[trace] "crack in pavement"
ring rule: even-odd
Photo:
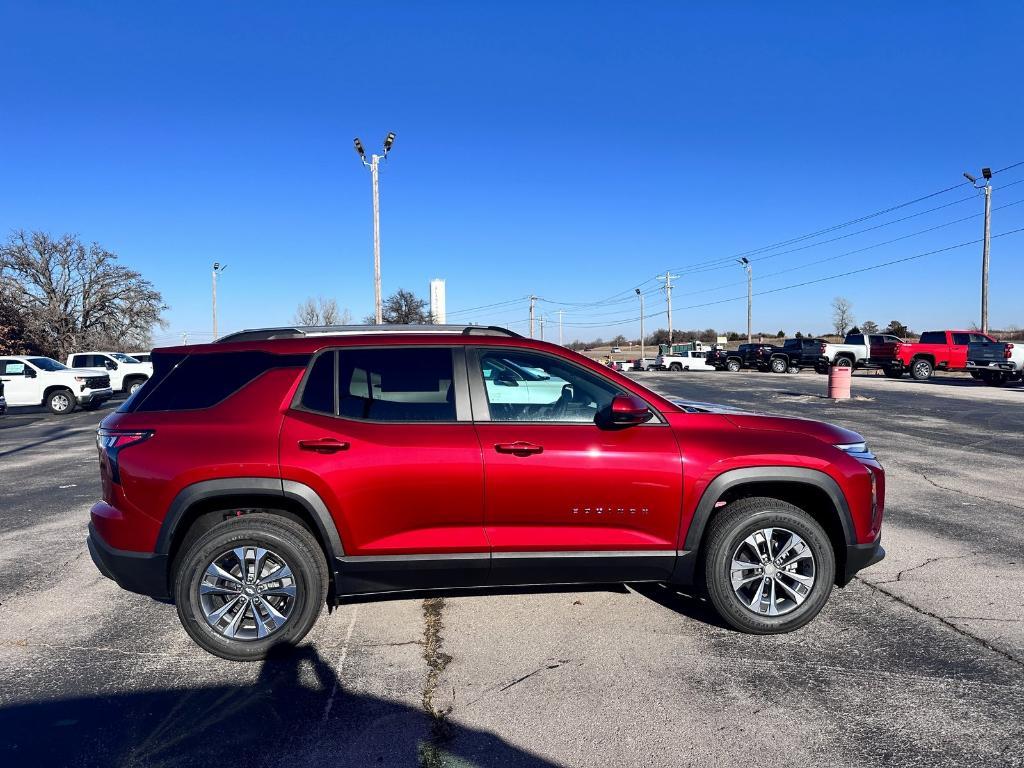
[[[1024,658],[1019,658],[1013,653],[1000,648],[990,642],[971,633],[956,624],[948,617],[944,617],[931,611],[919,607],[902,598],[890,590],[881,587],[882,582],[875,583],[867,581],[858,575],[854,578],[864,584],[869,588],[882,593],[899,603],[924,616],[935,619],[958,634],[974,641],[990,651],[1019,666],[1024,668]]]
[[[440,676],[451,662],[453,658],[442,651],[443,610],[445,605],[445,599],[441,597],[423,599],[424,628],[423,657],[427,663],[428,671],[422,694],[422,706],[430,721],[430,729],[427,741],[419,746],[419,763],[422,768],[441,768],[445,763],[441,746],[454,738],[453,724],[447,719],[452,710],[452,705],[440,710],[434,700]]]
[[[927,558],[921,563],[904,569],[898,572],[895,579],[881,580],[872,583],[876,584],[887,584],[901,582],[904,575],[912,571],[918,570],[935,562],[946,560],[954,560],[965,559],[977,555],[977,552],[973,552],[967,555],[955,556],[942,556]]]
[[[969,493],[960,489],[941,485],[927,476],[923,471],[920,476],[927,482],[938,489],[959,494],[965,496],[982,501],[1004,505],[1015,509],[1024,510],[1024,506],[1012,503],[1004,499],[994,499]]]

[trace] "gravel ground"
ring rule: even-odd
[[[347,604],[325,614],[301,647],[262,664],[232,664],[204,654],[186,638],[171,606],[124,592],[96,572],[83,545],[88,508],[99,493],[93,432],[104,411],[61,417],[15,408],[0,424],[0,765],[183,766],[228,759],[248,766],[326,763],[349,766],[745,766],[751,765],[1024,766],[1024,607],[1018,593],[1024,581],[1024,534],[1018,522],[1024,505],[1024,388],[988,389],[960,377],[939,377],[925,384],[856,375],[853,401],[837,404],[824,398],[824,377],[741,373],[636,374],[644,384],[667,394],[775,413],[829,420],[862,431],[889,471],[889,496],[884,536],[889,557],[834,595],[820,617],[802,631],[779,637],[748,637],[724,628],[703,601],[658,586],[601,587],[570,592],[520,589]]]

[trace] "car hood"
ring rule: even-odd
[[[73,368],[69,368],[68,371],[76,375],[99,376],[99,375],[108,376],[110,372],[103,368],[94,368],[77,367]]]
[[[743,429],[775,431],[804,434],[833,445],[840,444],[863,442],[864,438],[854,431],[825,422],[795,417],[784,417],[753,413],[731,406],[676,399],[670,399],[673,403],[689,413],[710,413],[723,415],[731,423],[738,428]]]

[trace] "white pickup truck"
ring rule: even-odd
[[[82,368],[93,368],[106,371],[109,375],[112,388],[116,391],[123,391],[131,395],[147,380],[152,376],[153,367],[151,362],[142,362],[127,354],[119,352],[94,351],[71,354],[66,362],[69,367]]]
[[[875,334],[851,333],[846,336],[844,343],[827,343],[823,345],[822,359],[829,365],[846,365],[853,368],[866,366],[871,355],[871,346],[887,343],[900,343],[904,341],[896,336],[889,334]]]
[[[660,370],[679,371],[712,371],[716,369],[705,361],[707,352],[688,350],[682,353],[666,355],[659,354],[656,359],[654,367]]]
[[[114,395],[106,371],[89,368],[69,368],[51,358],[38,356],[0,356],[0,379],[3,383],[8,406],[21,406],[44,405],[55,414],[71,413],[78,405],[87,410],[95,410]]]

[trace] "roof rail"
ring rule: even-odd
[[[409,324],[384,324],[376,325],[293,326],[244,330],[221,337],[214,343],[239,342],[335,335],[438,334],[451,334],[520,337],[520,335],[507,329],[497,326]]]

